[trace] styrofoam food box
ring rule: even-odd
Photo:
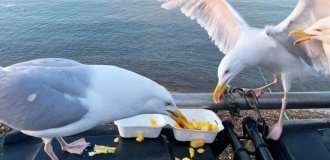
[[[198,130],[182,129],[176,128],[174,127],[175,121],[168,117],[166,119],[167,123],[168,123],[172,126],[175,139],[179,141],[188,141],[200,139],[204,139],[206,143],[212,143],[219,132],[224,129],[222,122],[217,115],[213,112],[209,110],[203,109],[179,109],[187,118],[188,120],[195,119],[198,121],[208,121],[212,123],[217,125],[219,129],[216,131],[202,131]]]
[[[159,114],[143,114],[136,116],[120,120],[114,122],[117,126],[121,137],[128,138],[136,137],[138,133],[142,133],[146,138],[157,138],[159,135],[162,129],[166,124],[165,117]],[[151,118],[157,121],[158,126],[152,126],[150,123]]]

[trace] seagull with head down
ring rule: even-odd
[[[294,46],[292,37],[288,37],[289,33],[294,29],[307,28],[319,19],[326,17],[330,15],[330,0],[299,0],[297,5],[290,15],[279,24],[274,26],[269,25],[264,28],[259,28],[251,27],[235,10],[229,3],[224,0],[163,0],[162,8],[169,9],[180,7],[182,13],[194,20],[204,28],[214,43],[225,55],[218,68],[218,83],[213,94],[214,101],[219,102],[226,89],[226,85],[245,68],[249,67],[258,66],[264,68],[281,77],[284,93],[279,120],[275,125],[271,126],[267,138],[278,140],[282,132],[283,124],[283,114],[285,110],[287,101],[287,93],[290,89],[292,82],[297,79],[304,80],[312,76],[317,76],[321,73],[328,74],[330,70],[327,53],[325,53],[320,43],[313,45],[308,45]],[[253,90],[258,97],[263,93],[265,89],[275,84],[277,80],[276,77],[273,82],[263,87]]]
[[[153,81],[147,78],[127,70],[113,66],[103,65],[86,65],[72,60],[64,59],[51,58],[49,59],[39,59],[16,64],[6,67],[0,69],[0,122],[1,122],[28,135],[42,138],[45,145],[44,150],[52,160],[58,159],[54,153],[51,144],[52,138],[57,138],[63,150],[71,153],[80,154],[89,144],[83,138],[67,145],[62,137],[79,133],[89,129],[103,122],[109,122],[141,114],[155,113],[167,115],[176,118],[182,116],[178,110],[171,95],[165,88]]]

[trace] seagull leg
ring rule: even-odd
[[[269,139],[278,140],[280,137],[282,133],[283,127],[283,117],[287,103],[287,92],[284,93],[284,98],[282,100],[282,105],[280,115],[278,122],[274,125],[270,127],[269,132],[268,136],[267,134],[267,139]]]
[[[53,146],[52,148],[51,143],[52,139],[50,138],[42,138],[43,141],[45,145],[44,148],[44,150],[46,153],[51,159],[52,160],[58,160],[58,159],[53,150]]]
[[[77,154],[81,155],[86,148],[91,144],[89,143],[87,143],[84,138],[82,138],[71,143],[70,144],[66,143],[62,137],[57,137],[57,139],[59,142],[63,151],[66,151],[70,153]]]
[[[250,90],[254,92],[257,97],[260,97],[265,91],[267,89],[278,83],[278,79],[276,75],[274,74],[273,73],[274,79],[271,83],[267,84],[264,86],[254,89],[248,89],[244,88],[245,91],[249,91]]]

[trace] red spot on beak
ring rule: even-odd
[[[223,97],[223,93],[220,97],[219,95],[218,102],[221,102]]]

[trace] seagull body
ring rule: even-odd
[[[279,121],[275,125],[270,127],[268,138],[278,140],[282,132],[283,120],[283,115],[287,101],[287,93],[290,89],[292,82],[297,79],[304,80],[309,77],[321,75],[319,73],[328,74],[330,70],[327,56],[322,47],[320,42],[316,42],[314,46],[308,45],[293,46],[294,39],[288,36],[293,29],[302,28],[306,28],[311,25],[319,19],[326,17],[330,15],[330,1],[326,0],[299,0],[298,4],[291,14],[283,21],[279,24],[274,26],[268,25],[263,28],[257,28],[249,26],[241,16],[234,10],[229,3],[224,0],[163,0],[162,8],[167,9],[171,9],[179,7],[182,13],[194,20],[204,28],[214,43],[225,55],[218,68],[218,83],[213,95],[214,101],[219,102],[226,89],[226,85],[238,74],[245,68],[257,66],[264,68],[281,77],[284,93]],[[262,93],[267,88],[277,83],[277,76],[275,76],[275,81],[257,89],[258,93]]]
[[[33,136],[42,138],[45,144],[45,151],[53,160],[57,159],[51,147],[51,143],[52,138],[56,137],[60,143],[63,149],[71,153],[81,154],[84,148],[90,145],[83,140],[79,140],[72,144],[68,144],[60,137],[76,134],[89,129],[103,122],[108,122],[141,114],[154,113],[169,115],[177,111],[174,101],[169,92],[163,87],[151,80],[147,78],[127,70],[113,66],[103,65],[87,65],[67,59],[54,59],[39,59],[20,63],[0,69],[0,122],[4,123],[15,129],[20,130],[24,133]]]

